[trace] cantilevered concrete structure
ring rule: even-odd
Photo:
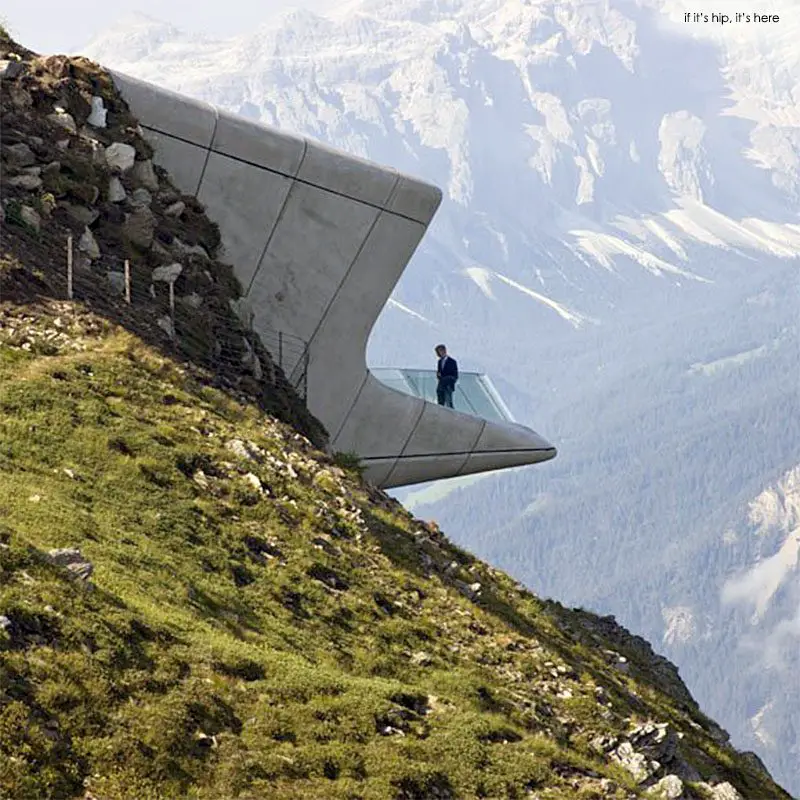
[[[441,202],[438,188],[315,142],[258,124],[188,98],[117,73],[111,74],[154,147],[156,162],[166,169],[183,192],[197,196],[221,229],[225,260],[233,265],[254,314],[254,329],[282,330],[309,342],[307,397],[309,408],[327,428],[334,450],[359,453],[370,481],[385,488],[550,460],[556,449],[531,429],[514,423],[491,421],[444,408],[390,388],[370,373],[364,360],[369,333]]]

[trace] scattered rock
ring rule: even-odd
[[[140,186],[149,191],[154,192],[158,190],[159,186],[159,182],[154,169],[152,161],[149,158],[135,163],[131,172],[132,179]]]
[[[51,549],[47,555],[48,560],[53,564],[60,567],[65,567],[71,574],[74,577],[85,581],[89,579],[93,571],[93,564],[83,557],[79,549],[75,548]]]
[[[0,630],[6,630],[11,627],[12,623],[8,617],[4,615],[0,615]]]
[[[630,741],[635,749],[642,752],[649,758],[662,763],[669,763],[675,756],[678,745],[678,737],[667,723],[658,724],[653,722],[648,722],[643,725],[634,728],[629,735]]]
[[[725,782],[712,787],[711,792],[712,800],[743,800],[742,796],[736,788],[732,784]]]
[[[55,113],[48,115],[47,119],[53,123],[73,134],[77,134],[77,126],[75,120],[72,115],[63,110],[57,110]]]
[[[313,579],[317,580],[331,588],[337,591],[346,591],[349,587],[349,583],[333,570],[321,564],[318,563],[311,566],[305,573]]]
[[[21,168],[35,164],[37,159],[29,145],[23,142],[19,142],[4,149],[9,165]]]
[[[87,226],[86,227],[78,242],[78,249],[87,255],[90,259],[95,260],[99,258],[101,254],[100,248],[94,236]]]
[[[171,319],[167,314],[158,318],[156,322],[157,326],[163,330],[171,339],[174,338],[175,333],[173,324]]]
[[[118,294],[123,294],[125,291],[125,277],[124,273],[116,271],[108,271],[107,277],[113,291]]]
[[[473,601],[477,600],[480,595],[481,589],[481,584],[477,582],[470,584],[467,583],[458,579],[454,579],[453,584],[459,592],[469,599]]]
[[[208,253],[203,246],[199,244],[191,245],[192,246],[186,244],[177,237],[174,237],[172,244],[175,250],[182,254],[192,255],[198,255],[207,260],[210,258]]]
[[[254,473],[250,472],[243,476],[243,479],[254,489],[259,493],[263,493],[264,491],[261,481]]]
[[[21,206],[19,215],[21,220],[24,224],[38,233],[41,229],[41,218],[38,212],[28,205]]]
[[[152,281],[174,282],[180,275],[183,269],[182,265],[176,262],[166,266],[158,267],[153,270],[151,278]]]
[[[107,111],[104,106],[103,98],[98,96],[93,96],[91,99],[91,112],[87,120],[87,124],[99,128],[105,128],[107,123]]]
[[[107,165],[111,169],[124,173],[133,168],[135,161],[136,151],[133,146],[120,142],[116,142],[105,148],[105,156]]]
[[[131,201],[132,205],[138,208],[149,208],[152,202],[152,196],[147,189],[140,187],[134,190],[131,195]]]
[[[160,259],[164,260],[171,259],[172,255],[169,250],[168,250],[160,244],[158,240],[154,239],[150,249],[150,253],[151,252]]]
[[[239,439],[232,439],[225,444],[226,448],[234,453],[237,457],[252,461],[261,462],[263,459],[263,454],[258,447],[251,442],[246,443]]]
[[[156,221],[152,212],[147,208],[140,208],[128,216],[123,226],[123,235],[134,245],[144,250],[149,248],[152,244],[156,225]]]
[[[38,175],[25,173],[27,174],[20,174],[7,179],[8,186],[17,188],[21,188],[30,191],[41,189],[43,181]]]
[[[423,651],[419,651],[412,654],[410,658],[411,663],[416,666],[430,666],[433,662],[433,658],[427,653]]]
[[[112,203],[117,203],[125,201],[127,194],[118,176],[112,176],[109,181],[108,192],[108,200]]]
[[[0,80],[12,80],[21,74],[24,70],[24,66],[21,62],[12,60],[0,60]]]
[[[647,790],[647,795],[653,795],[658,800],[682,800],[684,793],[684,785],[680,778],[674,775],[667,775]]]
[[[341,556],[341,551],[327,539],[321,536],[312,538],[312,545],[321,550],[330,556],[335,557]]]
[[[277,546],[257,536],[247,536],[244,540],[245,545],[254,559],[264,564],[267,558],[271,558],[284,559],[284,554]]]
[[[80,224],[88,227],[94,224],[100,215],[100,212],[96,209],[80,205],[68,203],[62,203],[61,206],[72,219]]]
[[[5,86],[2,90],[10,95],[12,104],[19,110],[27,110],[32,106],[33,102],[32,98],[29,92],[22,89],[14,84],[10,84],[7,89]]]
[[[183,201],[179,200],[169,205],[164,211],[164,215],[172,217],[179,217],[185,212],[186,206]]]
[[[637,783],[643,783],[655,774],[661,766],[658,762],[649,761],[645,755],[635,751],[633,745],[626,741],[621,743],[612,754],[612,758],[629,772]]]
[[[178,298],[178,302],[187,307],[196,310],[203,304],[203,298],[195,292],[191,293],[191,294]]]
[[[202,470],[197,470],[192,474],[192,479],[196,484],[202,488],[207,490],[210,485],[208,478]]]
[[[100,142],[95,139],[87,137],[88,142],[92,149],[92,153],[91,160],[94,165],[101,166],[107,166],[106,163],[105,148]]]

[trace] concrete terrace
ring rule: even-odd
[[[528,427],[506,420],[486,419],[445,408],[386,386],[368,370],[365,358],[367,340],[377,318],[418,245],[442,200],[439,188],[307,139],[276,130],[113,71],[112,77],[155,148],[155,161],[167,170],[180,190],[198,197],[221,230],[226,260],[232,264],[244,291],[254,329],[279,329],[305,340],[309,347],[307,397],[310,411],[327,427],[333,450],[358,453],[366,468],[365,476],[382,489],[545,461],[556,456],[555,447]]]

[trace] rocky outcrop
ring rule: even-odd
[[[306,432],[319,446],[326,447],[327,434],[306,409],[259,339],[236,318],[229,303],[239,301],[241,290],[230,266],[217,259],[221,235],[194,197],[182,195],[152,160],[153,150],[107,74],[85,58],[40,57],[0,37],[0,59],[3,88],[0,99],[3,121],[1,138],[2,213],[7,229],[2,248],[19,263],[35,263],[52,296],[64,297],[66,241],[71,233],[74,244],[74,281],[76,297],[154,341],[213,371],[214,383],[256,401]],[[39,293],[45,288],[20,269],[3,275],[3,295],[8,299],[35,283]],[[125,309],[119,303],[126,259],[129,263],[133,303]]]

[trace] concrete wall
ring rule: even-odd
[[[367,476],[379,486],[388,487],[542,461],[556,456],[553,446],[524,426],[490,423],[410,397],[382,385],[366,369],[365,354],[369,333],[440,204],[441,192],[438,188],[304,138],[273,129],[116,72],[111,75],[155,148],[155,161],[169,171],[178,188],[204,202],[209,217],[219,224],[224,243],[223,259],[232,264],[254,314],[254,328],[283,330],[309,342],[308,406],[329,430],[333,450],[357,452],[367,464]]]

